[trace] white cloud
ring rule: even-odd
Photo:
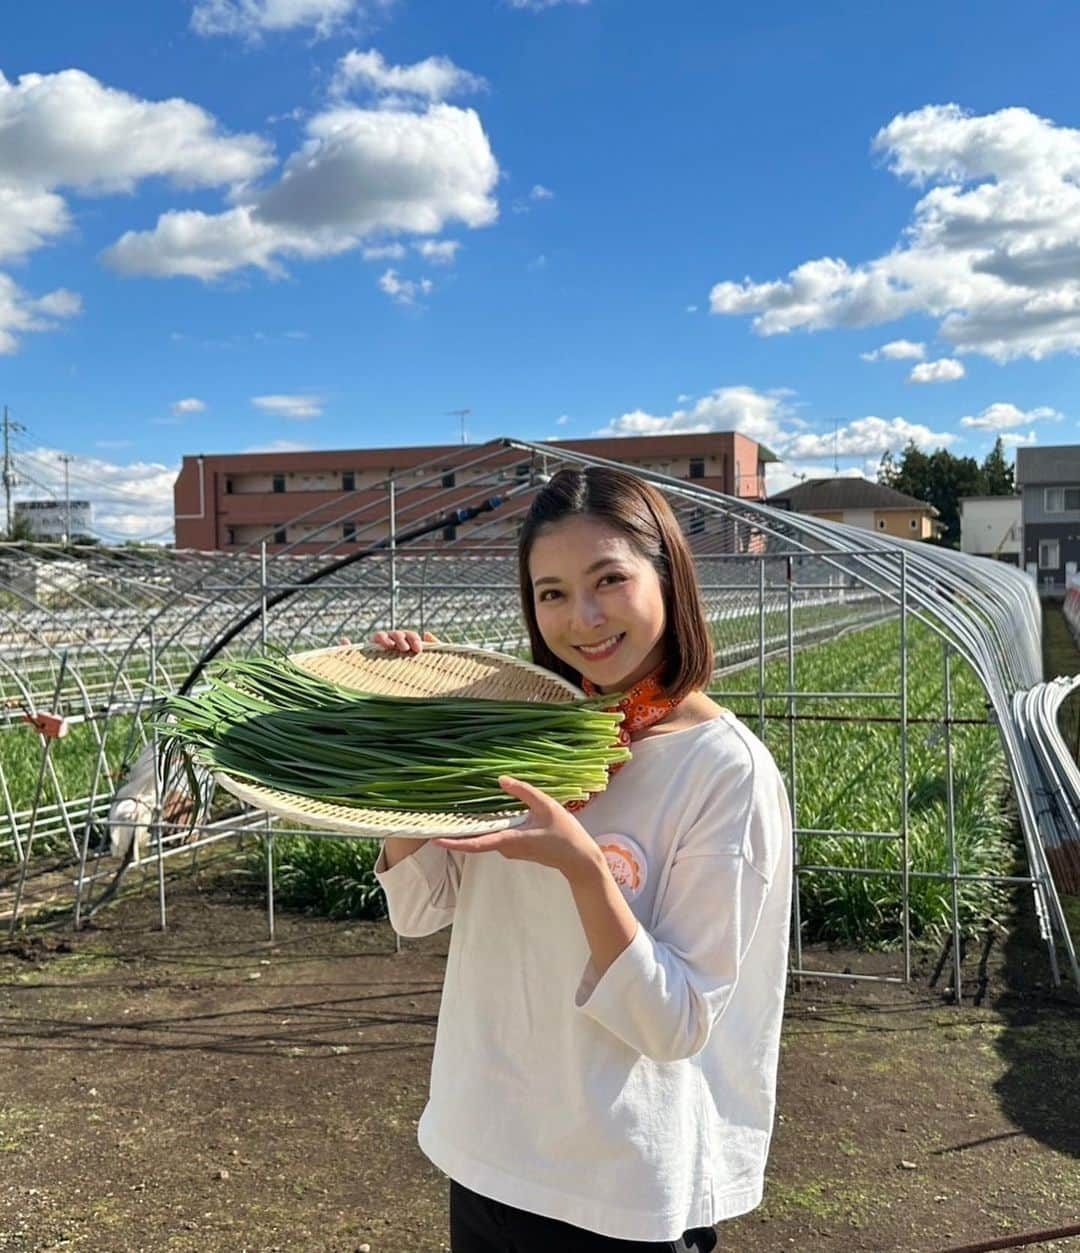
[[[961,362],[953,358],[942,358],[928,362],[922,362],[913,367],[908,376],[908,381],[912,383],[921,384],[941,383],[959,380],[965,376],[965,368]]]
[[[782,460],[768,467],[769,491],[779,490],[797,479],[800,470],[814,478],[834,471],[810,464],[839,457],[864,459],[863,469],[844,468],[839,473],[871,476],[884,451],[900,451],[910,440],[926,450],[952,445],[958,437],[951,432],[936,432],[924,425],[909,422],[902,418],[862,417],[823,434],[811,433],[792,410],[793,391],[785,388],[763,393],[745,385],[716,389],[688,408],[678,408],[670,415],[657,416],[638,409],[624,414],[593,434],[601,436],[627,436],[736,430],[765,445]]]
[[[254,405],[265,412],[292,420],[309,420],[320,416],[323,411],[323,398],[317,395],[305,394],[271,394],[251,398]]]
[[[835,432],[798,434],[782,445],[785,457],[809,460],[818,458],[827,459],[834,457],[880,457],[885,451],[901,449],[913,440],[920,448],[929,449],[948,446],[956,441],[957,436],[949,432],[934,432],[925,425],[909,422],[899,417],[885,419],[875,416],[866,416],[838,427]]]
[[[1062,351],[1080,351],[1080,130],[1059,127],[1021,107],[975,117],[951,103],[898,115],[876,135],[873,147],[888,158],[893,173],[919,187],[933,184],[915,205],[913,219],[900,244],[882,256],[854,265],[834,256],[807,261],[779,281],[718,282],[709,294],[713,313],[750,316],[759,334],[877,325],[919,313],[938,319],[938,333],[959,353],[976,352],[1000,361],[1026,356],[1037,359]]]
[[[79,455],[69,465],[71,498],[90,500],[92,508],[92,529],[108,538],[164,537],[173,526],[173,487],[180,465],[169,466],[156,462],[136,461],[124,464],[97,457]],[[63,450],[39,445],[24,455],[25,477],[37,480],[15,490],[15,499],[63,499],[64,487],[63,468],[58,459]]]
[[[53,74],[25,74],[13,84],[0,72],[0,259],[18,259],[53,242],[70,229],[72,217],[60,187],[88,196],[131,192],[143,178],[160,177],[181,188],[228,187],[235,190],[259,176],[271,162],[270,145],[255,135],[226,135],[207,111],[179,98],[154,103],[106,86],[82,71],[71,69]],[[21,333],[55,329],[58,319],[71,317],[82,309],[79,295],[62,289],[36,298],[23,292],[7,274],[0,274],[0,352],[16,351]]]
[[[200,107],[178,97],[154,103],[106,86],[81,70],[71,69],[52,74],[25,74],[13,85],[0,73],[0,184],[33,192],[64,185],[91,194],[131,192],[140,180],[157,175],[185,188],[237,186],[255,179],[272,163],[270,148],[266,140],[254,135],[228,135],[221,132],[214,118]],[[45,215],[55,221],[56,207]]]
[[[354,49],[343,56],[338,62],[331,85],[331,94],[342,95],[359,89],[403,103],[411,100],[432,103],[484,90],[488,86],[484,79],[457,66],[446,56],[432,56],[411,65],[389,65],[378,50],[361,51]]]
[[[670,415],[656,416],[639,409],[625,413],[594,434],[604,436],[623,436],[676,433],[701,433],[719,430],[736,430],[772,447],[784,438],[782,423],[788,412],[784,398],[760,393],[747,386],[732,386],[718,389],[699,399],[692,408],[678,408]]]
[[[554,198],[554,192],[543,185],[539,184],[535,184],[532,188],[529,194],[529,199],[535,201],[550,200]]]
[[[452,221],[476,228],[494,223],[498,210],[492,192],[500,172],[476,112],[441,104],[420,113],[396,110],[366,110],[350,107],[333,108],[308,120],[306,142],[287,162],[279,180],[250,201],[215,215],[196,210],[164,213],[152,231],[128,232],[106,252],[107,259],[121,272],[165,276],[186,275],[209,281],[240,268],[255,267],[275,276],[284,273],[283,258],[322,258],[354,249],[368,236],[407,233],[434,236]]]
[[[383,245],[374,245],[363,248],[362,255],[364,260],[399,260],[405,258],[407,250],[402,243],[391,243]]]
[[[378,280],[378,287],[398,303],[405,304],[413,304],[418,295],[428,295],[433,289],[434,284],[428,279],[412,280],[400,278],[396,270],[389,267]]]
[[[925,345],[921,342],[915,342],[904,339],[889,342],[870,352],[860,354],[862,360],[869,362],[875,362],[881,359],[886,360],[922,360],[925,355]]]
[[[555,424],[558,426],[566,426],[570,421],[570,417],[566,413],[557,417]]]
[[[576,5],[587,5],[591,0],[506,0],[510,8],[521,10],[526,10],[538,12],[553,8],[563,4]]]
[[[984,409],[979,415],[961,417],[961,425],[968,428],[992,431],[1002,431],[1044,420],[1061,420],[1064,415],[1049,406],[1042,406],[1026,411],[1010,403],[1004,402],[996,402]]]
[[[275,440],[267,443],[246,447],[241,451],[248,453],[297,452],[310,450],[310,445],[288,440]]]
[[[280,32],[310,26],[318,36],[328,36],[361,10],[359,0],[196,0],[191,17],[192,30],[203,36],[230,35],[253,39],[266,32]]]
[[[73,317],[81,311],[81,301],[77,295],[65,289],[59,289],[37,298],[31,297],[6,274],[0,271],[0,355],[12,354],[18,349],[20,336],[27,333],[55,330],[59,324],[58,319]]]
[[[1002,443],[1005,447],[1015,448],[1020,446],[1033,445],[1037,443],[1037,436],[1035,431],[1030,431],[1026,433],[1005,433],[1000,436]]]
[[[204,412],[206,408],[205,402],[198,398],[194,397],[188,397],[175,402],[171,406],[172,413],[177,416]]]
[[[414,244],[415,250],[432,264],[441,265],[448,265],[453,263],[460,245],[460,241],[450,240],[423,240]]]
[[[69,230],[71,222],[67,206],[62,197],[53,192],[27,184],[18,182],[7,185],[0,183],[0,259],[17,259],[50,243]]]

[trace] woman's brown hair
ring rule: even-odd
[[[559,658],[547,646],[538,627],[529,564],[532,548],[538,533],[570,516],[584,515],[599,519],[626,536],[640,555],[651,562],[659,577],[665,609],[664,668],[659,679],[667,695],[678,701],[693,690],[707,688],[713,672],[713,648],[691,552],[676,517],[662,494],[646,481],[624,470],[603,466],[562,469],[538,492],[523,523],[518,542],[520,593],[534,662],[580,685],[581,674]]]

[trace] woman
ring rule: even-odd
[[[430,1097],[417,1131],[420,1148],[451,1179],[450,1220],[453,1253],[640,1253],[715,1248],[714,1224],[758,1205],[774,1116],[776,1070],[786,974],[791,883],[790,812],[779,771],[761,741],[704,693],[712,672],[712,649],[691,554],[664,496],[645,482],[615,468],[561,470],[537,495],[521,531],[519,553],[522,605],[536,662],[596,692],[621,693],[633,758],[612,774],[607,789],[579,807],[564,807],[524,782],[504,776],[499,785],[529,808],[524,825],[471,838],[387,839],[375,869],[398,933],[418,937],[453,923],[433,1059]],[[384,647],[419,653],[424,643],[414,631],[381,631],[372,638]]]

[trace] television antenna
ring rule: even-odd
[[[463,408],[447,412],[449,416],[455,416],[460,419],[461,429],[461,444],[467,443],[467,436],[465,424],[466,417],[471,415],[472,411],[470,408]]]

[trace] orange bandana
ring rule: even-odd
[[[608,707],[613,711],[621,711],[624,717],[618,728],[619,743],[624,746],[630,746],[632,733],[646,729],[665,718],[679,703],[665,694],[658,678],[664,668],[664,662],[656,669],[631,687],[616,704]],[[593,683],[583,676],[581,685],[587,696],[594,697],[601,694]],[[588,805],[588,800],[568,801],[564,807],[573,813]],[[625,762],[617,762],[609,767],[609,779],[622,768]]]

